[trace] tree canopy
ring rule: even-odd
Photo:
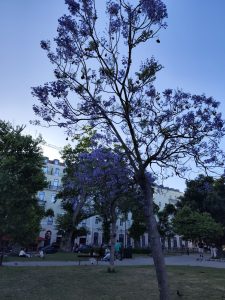
[[[38,204],[37,192],[43,189],[46,185],[45,177],[42,169],[44,162],[40,146],[41,139],[34,140],[30,135],[23,135],[23,131],[24,127],[18,126],[15,128],[9,123],[0,120],[0,242],[6,237],[15,242],[25,245],[35,241],[38,236],[40,229],[40,223],[41,219],[44,215],[44,211]]]
[[[82,125],[86,122],[97,129],[101,129],[98,138],[105,138],[107,142],[116,141],[122,145],[134,169],[151,167],[152,171],[156,173],[156,166],[173,170],[174,174],[182,174],[189,168],[184,163],[186,157],[192,158],[199,167],[205,168],[216,164],[221,166],[221,152],[218,147],[219,140],[224,134],[224,123],[218,110],[219,102],[210,97],[203,95],[192,95],[181,90],[166,89],[162,93],[157,92],[153,84],[157,73],[162,67],[153,57],[141,60],[138,66],[136,58],[134,68],[134,56],[143,43],[155,41],[159,30],[166,27],[165,19],[167,15],[166,7],[162,1],[156,0],[147,1],[143,0],[130,3],[126,1],[107,1],[106,12],[109,21],[102,30],[104,34],[100,34],[98,8],[94,0],[83,1],[65,0],[71,14],[62,16],[59,20],[58,35],[55,40],[56,44],[56,52],[52,49],[50,41],[42,41],[41,46],[47,53],[50,60],[56,67],[54,71],[56,79],[44,85],[33,88],[33,94],[39,101],[39,105],[34,104],[34,112],[49,124],[65,127],[69,133],[82,131]],[[73,101],[72,92],[77,95],[77,101]]]
[[[194,211],[205,212],[209,213],[213,217],[215,221],[221,223],[224,227],[225,225],[225,178],[223,177],[216,179],[210,176],[199,175],[196,179],[187,181],[187,187],[184,194],[180,199],[180,200],[177,204],[178,207],[188,206]]]
[[[215,220],[208,213],[204,212],[205,213],[200,213],[196,211],[192,211],[189,207],[185,206],[182,209],[178,210],[173,220],[174,231],[178,234],[182,236],[186,240],[191,240],[196,242],[203,241],[207,243],[214,242],[223,235],[223,228],[221,224],[215,222]]]

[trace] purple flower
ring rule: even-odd
[[[32,95],[38,98],[40,102],[44,105],[47,105],[49,100],[48,98],[49,94],[49,92],[48,85],[46,84],[43,86],[33,87],[32,90]]]
[[[148,97],[155,97],[156,95],[156,91],[154,86],[152,85],[150,85],[146,91],[147,92],[145,92]]]
[[[42,49],[49,51],[50,49],[50,41],[45,41],[43,39],[40,43]]]
[[[65,4],[67,4],[70,12],[71,12],[72,15],[76,15],[79,11],[80,9],[80,5],[77,1],[71,0],[65,0]]]
[[[108,1],[107,6],[107,10],[110,15],[115,16],[117,15],[120,9],[120,5],[119,4],[114,2]]]
[[[110,25],[109,30],[111,34],[115,33],[119,31],[121,26],[121,22],[119,18],[115,19],[111,19],[110,21]]]
[[[140,2],[142,9],[147,15],[151,21],[155,24],[162,22],[162,20],[168,16],[167,13],[166,5],[160,0],[140,0]]]

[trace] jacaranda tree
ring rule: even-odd
[[[191,161],[204,170],[216,165],[221,167],[221,159],[223,155],[218,147],[219,142],[224,133],[224,123],[218,110],[219,103],[212,98],[204,95],[192,95],[181,90],[166,89],[162,92],[157,92],[153,84],[157,73],[162,67],[152,56],[146,59],[141,57],[140,50],[144,45],[153,42],[160,42],[158,38],[159,30],[166,27],[167,10],[165,4],[160,0],[112,0],[106,1],[106,18],[101,10],[103,1],[85,0],[66,0],[70,13],[59,18],[58,34],[54,41],[56,50],[50,45],[50,41],[42,41],[41,46],[46,52],[54,67],[55,80],[38,87],[33,88],[33,94],[39,101],[39,105],[34,105],[34,112],[50,125],[55,125],[66,128],[69,134],[79,131],[83,124],[88,123],[99,132],[99,137],[105,140],[108,144],[113,141],[120,144],[123,148],[134,172],[136,180],[143,192],[145,204],[145,214],[148,225],[148,229],[161,299],[169,299],[168,283],[160,239],[153,211],[153,176],[146,172],[147,168],[153,173],[164,175],[170,172],[182,176],[188,171]]]
[[[68,177],[68,181],[64,183],[68,190],[71,189],[71,191],[77,190],[77,197],[74,197],[73,202],[75,209],[80,205],[79,210],[84,204],[91,203],[96,214],[103,218],[106,217],[110,225],[110,242],[111,246],[110,253],[110,264],[111,268],[110,271],[114,271],[114,249],[116,234],[116,222],[123,208],[123,203],[127,197],[130,197],[130,192],[132,185],[132,179],[133,177],[131,172],[127,167],[123,156],[106,148],[99,147],[90,153],[83,153],[78,155],[77,160],[74,164],[74,171],[72,176]],[[84,200],[81,207],[80,197],[83,197]]]

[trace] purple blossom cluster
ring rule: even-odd
[[[71,12],[72,15],[76,15],[79,11],[80,9],[80,5],[77,1],[73,0],[65,0],[65,4],[67,4],[70,12]]]
[[[118,18],[114,19],[111,19],[109,25],[109,33],[112,34],[113,34],[120,31],[121,25],[121,20]]]
[[[42,49],[45,50],[49,51],[50,49],[50,41],[44,41],[43,39],[40,43]]]
[[[162,20],[168,16],[167,13],[166,5],[160,0],[140,0],[140,3],[143,11],[146,12],[147,15],[153,24],[156,24],[162,22]]]
[[[84,190],[89,191],[89,194],[93,190],[99,189],[104,195],[104,190],[108,198],[112,199],[123,193],[127,192],[129,186],[131,181],[131,171],[127,167],[125,161],[121,155],[108,150],[103,148],[98,148],[90,153],[83,153],[79,155],[78,160],[75,167],[74,174],[74,178],[76,178],[76,184],[80,186]]]
[[[113,1],[108,1],[107,4],[107,12],[112,16],[117,16],[119,12],[120,8],[120,5],[117,3]]]
[[[49,89],[47,84],[46,84],[43,86],[33,87],[32,90],[32,95],[38,98],[38,99],[41,103],[42,104],[45,106],[48,104],[49,100]]]

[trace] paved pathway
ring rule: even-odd
[[[197,266],[217,268],[225,268],[225,262],[215,261],[208,261],[206,257],[203,261],[197,261],[198,255],[181,255],[177,256],[169,256],[165,258],[166,265],[181,266],[179,265],[186,266]],[[27,266],[33,267],[40,266],[78,266],[80,262],[76,261],[46,261],[48,260],[33,261],[25,260],[27,261],[11,262],[3,262],[3,266],[16,266],[14,267]],[[116,260],[114,264],[117,266],[152,265],[153,265],[153,259],[150,257],[138,257],[131,259],[123,259],[122,261]],[[94,260],[91,259],[87,261],[80,261],[81,266],[88,265],[97,264]],[[98,265],[108,265],[108,262],[99,261]]]

